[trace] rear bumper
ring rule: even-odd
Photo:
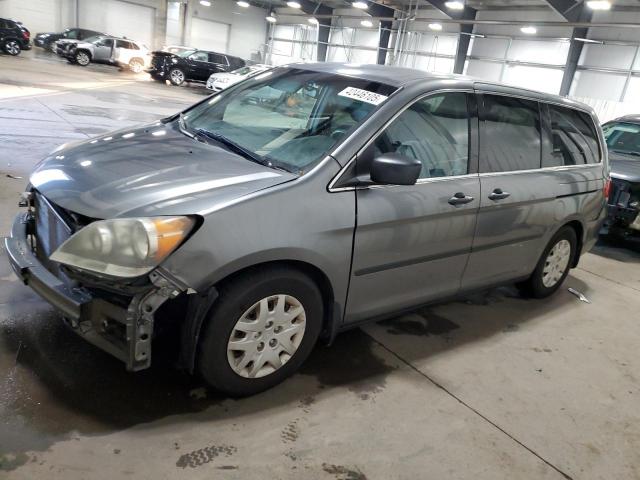
[[[149,367],[151,363],[151,342],[153,331],[155,311],[168,299],[177,296],[182,289],[156,273],[150,275],[152,282],[147,289],[131,296],[127,305],[111,303],[81,286],[75,288],[62,281],[48,270],[33,253],[29,238],[31,226],[29,213],[25,212],[15,217],[10,236],[4,240],[11,267],[24,284],[28,286],[63,314],[74,331],[86,340],[124,362],[128,370],[139,370]]]
[[[640,210],[633,208],[608,204],[608,217],[605,225],[610,228],[626,229],[633,230],[640,233]]]

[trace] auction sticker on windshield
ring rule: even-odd
[[[387,96],[361,89],[353,87],[348,87],[337,94],[340,96],[346,97],[364,102],[375,105],[379,105],[383,102],[388,98]]]

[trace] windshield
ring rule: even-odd
[[[238,75],[245,75],[250,73],[253,71],[252,67],[246,66],[247,67],[242,67],[231,72],[232,73]]]
[[[389,85],[327,73],[291,68],[282,68],[264,73],[236,85],[185,112],[182,118],[187,131],[204,134],[208,132],[219,139],[252,153],[251,158],[267,165],[278,166],[292,172],[303,173],[323,158],[332,147],[345,138],[377,108],[395,89]]]
[[[186,50],[178,50],[174,52],[170,52],[177,56],[185,58],[197,51],[194,49],[188,49]]]
[[[621,122],[612,122],[603,126],[604,135],[608,149],[613,152],[618,153],[636,156],[640,158],[640,124]]]
[[[101,40],[106,37],[98,36],[91,36],[93,37],[89,37],[84,40],[85,43],[95,43]]]

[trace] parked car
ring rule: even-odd
[[[207,81],[206,88],[213,91],[218,92],[235,84],[241,81],[266,71],[272,68],[271,66],[260,64],[251,65],[245,66],[230,72],[216,73],[211,75]]]
[[[174,53],[158,51],[152,52],[151,66],[147,71],[153,79],[160,81],[169,80],[172,84],[177,86],[182,85],[185,81],[196,82],[205,82],[214,73],[230,71],[245,66],[244,60],[229,55],[201,50],[189,50]]]
[[[59,33],[39,33],[35,36],[34,43],[37,46],[46,49],[52,49],[54,42],[62,39],[79,40],[85,40],[91,37],[100,36],[105,36],[103,33],[91,30],[79,28],[69,28]]]
[[[8,19],[0,18],[0,49],[9,55],[16,56],[23,50],[28,50],[31,48],[30,41],[30,31],[19,22]]]
[[[640,114],[622,117],[607,123],[603,126],[606,142],[608,147],[610,163],[611,189],[608,199],[608,209],[609,213],[604,232],[624,236],[640,236]]]
[[[28,208],[17,216],[5,245],[12,266],[19,278],[61,311],[78,334],[124,361],[130,371],[148,367],[152,359],[152,339],[161,328],[180,343],[182,366],[197,372],[212,386],[233,395],[248,395],[273,386],[298,370],[320,337],[329,343],[339,331],[460,294],[514,281],[537,299],[554,294],[584,252],[592,247],[606,215],[607,157],[603,133],[591,108],[560,97],[466,78],[384,66],[319,63],[280,67],[263,76],[253,77],[160,122],[116,132],[59,148],[41,162],[32,174],[23,203]],[[553,145],[579,137],[580,151]]]
[[[91,62],[117,65],[121,67],[127,67],[131,70],[136,73],[142,72],[145,67],[149,65],[150,58],[148,48],[142,43],[123,38],[107,37],[93,37],[90,41],[67,44],[67,48],[60,50],[62,55],[81,66],[86,66]]]

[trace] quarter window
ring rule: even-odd
[[[585,113],[573,109],[549,105],[552,139],[552,155],[543,159],[543,166],[581,165],[599,163],[599,146],[596,134],[589,116]]]
[[[482,106],[480,114],[481,124],[481,137],[480,146],[482,171],[489,172],[503,172],[536,169],[541,167],[541,135],[540,118],[538,102],[511,97],[485,94],[482,98]]]
[[[374,143],[374,156],[386,153],[396,153],[419,160],[423,164],[419,178],[428,178],[463,175],[468,173],[469,120],[465,93],[445,93],[417,101],[397,117],[377,138]]]

